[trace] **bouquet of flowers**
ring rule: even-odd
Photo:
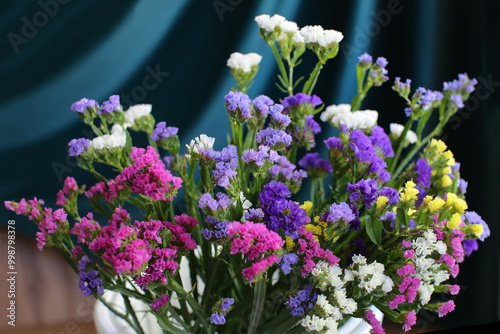
[[[70,107],[94,132],[97,137],[70,140],[69,155],[77,157],[79,166],[93,174],[98,181],[87,189],[68,176],[57,196],[57,210],[46,206],[41,199],[5,201],[6,208],[27,217],[38,225],[37,240],[38,248],[56,247],[78,275],[80,291],[97,298],[138,333],[144,333],[139,315],[131,305],[131,298],[145,302],[165,333],[296,333],[303,332],[334,333],[350,317],[364,318],[374,334],[385,332],[370,307],[375,307],[408,332],[422,308],[444,316],[455,308],[453,297],[461,288],[449,282],[459,274],[459,265],[490,233],[487,225],[475,211],[469,211],[465,198],[467,182],[460,177],[460,166],[444,142],[435,138],[472,92],[477,81],[462,73],[456,80],[445,82],[441,92],[418,87],[412,90],[410,79],[395,78],[392,89],[406,101],[406,125],[390,124],[389,135],[377,122],[377,110],[359,110],[369,89],[389,81],[386,58],[361,54],[356,68],[357,90],[351,104],[328,105],[312,92],[325,62],[337,55],[343,34],[317,26],[300,27],[281,16],[259,15],[255,20],[280,69],[277,84],[284,95],[278,101],[262,94],[251,98],[247,93],[258,70],[261,55],[233,53],[227,61],[237,85],[223,98],[231,129],[227,145],[215,150],[213,138],[201,134],[182,149],[176,128],[154,120],[150,105],[134,105],[124,111],[116,94],[101,103],[85,98]],[[301,64],[303,53],[312,51],[318,59],[308,78],[294,78],[294,69]],[[125,311],[121,311],[101,297],[107,289],[122,294]],[[319,120],[338,129],[338,135],[317,143],[315,139],[322,129]],[[77,204],[80,196],[90,201],[93,211],[80,214]],[[147,148],[135,147],[131,137],[147,134]],[[310,198],[298,203],[293,197],[307,197],[304,191],[310,190]],[[434,113],[439,117],[436,125],[428,121]],[[431,299],[437,293],[442,299]]]

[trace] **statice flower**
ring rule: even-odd
[[[314,95],[310,95],[312,96],[300,92],[292,96],[288,96],[283,99],[282,104],[284,107],[285,112],[288,112],[292,108],[300,106],[304,104],[308,104],[313,107],[317,106],[323,103],[321,99],[318,96]]]
[[[371,55],[365,52],[365,53],[358,57],[358,61],[361,63],[371,64],[373,61],[373,59]]]
[[[290,236],[294,239],[298,238],[298,232],[302,226],[306,223],[307,219],[306,211],[300,208],[298,204],[288,199],[291,195],[291,194],[287,186],[281,182],[272,181],[267,184],[259,195],[260,207],[264,213],[264,220],[268,228],[273,231],[283,230],[286,235]]]
[[[262,174],[269,170],[273,163],[279,159],[279,154],[275,151],[264,145],[259,145],[258,151],[251,149],[244,151],[242,155],[242,159],[248,166],[250,170],[254,173],[258,174]]]
[[[126,146],[126,140],[127,138],[126,133],[122,126],[118,124],[114,124],[111,130],[110,134],[106,134],[97,137],[92,140],[90,146],[96,150],[110,149],[122,147]]]
[[[221,325],[225,324],[226,320],[225,317],[233,304],[234,304],[234,299],[232,298],[225,298],[216,303],[217,304],[211,309],[215,312],[211,313],[210,322],[217,325]]]
[[[195,138],[194,140],[193,138],[188,146],[186,143],[187,151],[186,157],[189,159],[193,159],[197,160],[200,159],[200,150],[203,149],[209,149],[213,148],[215,140],[215,138],[207,136],[208,135],[202,134],[200,136]]]
[[[209,227],[201,229],[202,236],[207,240],[216,239],[221,239],[226,237],[228,232],[228,227],[229,221],[219,220],[211,216],[207,216],[205,220]]]
[[[270,127],[259,131],[256,135],[256,140],[258,144],[267,146],[274,150],[279,150],[287,148],[292,142],[292,138],[289,134],[282,130],[277,130]]]
[[[251,112],[251,99],[245,93],[239,92],[230,91],[225,97],[225,105],[229,115],[230,119],[242,123],[252,117]]]
[[[226,190],[230,190],[232,188],[232,184],[236,179],[237,174],[236,170],[238,166],[238,158],[236,146],[230,145],[222,149],[216,161],[215,168],[213,171],[212,176],[213,183],[226,189]]]
[[[74,226],[69,233],[76,235],[78,242],[88,246],[95,238],[100,232],[101,228],[98,222],[93,219],[93,214],[88,212],[87,216],[83,217],[80,222],[76,222]]]
[[[430,181],[432,174],[432,168],[431,166],[427,164],[427,160],[425,158],[421,158],[417,160],[415,167],[415,171],[417,174],[416,179],[418,183],[419,184],[426,188],[430,188],[431,184],[430,185]]]
[[[273,15],[272,17],[266,14],[263,14],[256,17],[255,16],[255,20],[260,28],[260,29],[264,30],[268,32],[273,32],[279,28],[280,24],[284,23],[286,21],[285,17],[282,16],[277,14]]]
[[[309,175],[319,177],[323,177],[332,172],[333,171],[330,163],[328,160],[319,158],[319,152],[315,152],[313,153],[309,153],[305,155],[298,163],[298,165],[305,169]]]
[[[90,296],[96,294],[101,294],[105,291],[102,285],[102,279],[98,277],[99,273],[97,270],[91,270],[87,271],[87,267],[91,262],[87,255],[85,255],[79,260],[77,268],[79,271],[78,275],[79,277],[79,290],[84,293],[85,296]]]
[[[75,102],[71,105],[70,109],[78,113],[84,113],[87,109],[88,108],[95,108],[99,106],[97,102],[94,100],[86,98],[82,98],[81,100]]]
[[[116,110],[118,111],[121,110],[120,99],[119,95],[111,95],[108,100],[102,103],[101,108],[102,109],[97,110],[97,114],[104,115],[102,114],[107,114],[111,113]]]
[[[166,201],[171,201],[178,188],[180,188],[183,180],[179,177],[172,176],[171,172],[166,169],[164,163],[159,159],[159,155],[153,147],[149,146],[147,149],[132,147],[131,159],[133,164],[125,168],[119,176],[120,180],[129,185],[130,189],[135,193],[146,195],[155,201],[161,200]]]
[[[216,194],[217,199],[213,198],[210,193],[205,193],[200,196],[198,203],[199,208],[207,215],[211,215],[213,216],[217,214],[223,214],[229,208],[233,201],[225,194],[220,192]]]
[[[391,138],[396,139],[400,137],[403,131],[404,127],[403,125],[395,123],[391,123],[390,126]],[[407,146],[408,144],[412,144],[416,143],[418,139],[416,133],[409,129],[404,140],[404,145]]]
[[[354,184],[349,183],[346,190],[352,193],[349,196],[349,201],[353,203],[357,202],[361,199],[363,200],[363,204],[370,208],[375,202],[377,197],[378,183],[374,180],[369,178],[365,180],[363,179],[358,182]]]
[[[231,243],[230,254],[243,254],[252,264],[248,267],[242,270],[242,274],[248,281],[253,282],[271,266],[280,259],[276,254],[282,247],[285,242],[278,234],[268,229],[265,224],[248,221],[241,223],[237,221],[227,224],[228,230],[228,237]]]
[[[272,99],[265,95],[260,95],[255,98],[254,98],[252,102],[256,112],[258,113],[258,117],[262,117],[268,115],[270,110],[270,107],[275,103]]]
[[[482,234],[478,237],[479,240],[484,241],[484,238],[485,239],[490,236],[490,231],[489,227],[486,223],[481,217],[480,215],[473,211],[469,211],[464,214],[464,216],[465,220],[470,224],[478,224],[482,226],[483,230]]]
[[[230,55],[230,57],[227,61],[227,66],[236,71],[240,70],[246,73],[251,72],[253,68],[255,68],[260,62],[263,57],[256,53],[241,54],[243,53],[235,52]]]
[[[380,149],[382,153],[383,157],[393,157],[394,153],[390,139],[386,133],[385,132],[383,128],[377,125],[378,126],[373,127],[371,133],[370,138],[374,147]]]
[[[316,25],[314,26],[306,26],[300,29],[299,33],[304,37],[304,41],[307,45],[311,45],[317,44],[324,48],[329,48],[333,47],[342,41],[343,37],[344,37],[342,33],[338,31],[332,29],[328,30],[324,30],[320,25]]]
[[[166,139],[177,135],[178,131],[178,127],[168,127],[166,126],[166,122],[158,122],[156,126],[151,135],[151,140],[153,141],[157,141],[162,139]]]
[[[365,110],[351,111],[351,105],[347,104],[341,104],[339,105],[332,105],[328,106],[324,112],[320,115],[320,119],[324,122],[329,122],[333,125],[340,128],[341,125],[345,125],[350,129],[368,129],[372,128],[376,125],[378,118],[378,112],[374,110]]]
[[[139,105],[134,105],[129,107],[127,111],[124,112],[125,121],[124,125],[123,123],[124,128],[133,127],[135,126],[137,121],[143,117],[146,117],[151,115],[152,105],[150,104],[137,104]]]
[[[85,152],[90,145],[91,145],[91,141],[89,139],[85,138],[81,138],[77,139],[73,139],[68,143],[69,149],[69,156],[78,156]]]
[[[154,299],[152,305],[151,303],[151,308],[157,312],[160,312],[165,305],[168,304],[168,303],[170,299],[168,295],[163,295],[159,298]]]
[[[309,284],[304,287],[304,288],[300,290],[294,295],[289,298],[285,303],[293,316],[303,316],[307,313],[313,308],[317,298],[317,293],[313,289],[313,285]]]
[[[272,123],[278,128],[285,129],[291,122],[291,117],[287,115],[282,113],[283,109],[283,105],[279,104],[274,105],[270,107],[270,112]]]
[[[371,142],[370,138],[365,135],[361,130],[356,130],[351,131],[350,136],[349,147],[354,151],[355,155],[360,161],[368,164],[369,166],[368,174],[376,173],[381,182],[386,182],[390,180],[390,174],[384,169],[388,166],[384,160],[377,156],[377,153]]]
[[[296,264],[299,260],[299,258],[297,254],[293,253],[288,253],[290,254],[285,254],[279,259],[278,263],[280,266],[284,274],[287,275],[292,271],[292,269],[291,265]]]

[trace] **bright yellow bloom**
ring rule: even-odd
[[[442,199],[438,197],[437,197],[428,203],[428,209],[430,213],[432,213],[436,211],[442,207],[445,203],[446,202]]]
[[[379,196],[376,201],[376,205],[377,209],[379,209],[386,205],[389,200],[389,198],[385,196]]]
[[[413,181],[409,181],[407,182],[406,182],[404,191],[400,194],[400,200],[403,202],[407,202],[413,199],[419,192],[419,190],[413,187],[415,187],[416,186],[414,182]]]
[[[423,200],[423,204],[428,204],[433,198],[432,196],[428,195],[426,196],[425,196]]]
[[[286,236],[286,244],[287,250],[288,252],[292,252],[295,245],[295,243],[290,236]]]
[[[447,226],[448,228],[453,230],[457,228],[458,228],[462,221],[461,220],[461,215],[458,213],[454,213],[451,218],[447,221]]]
[[[411,217],[415,212],[418,212],[414,209],[410,208],[407,210],[407,214]]]
[[[441,183],[442,187],[447,187],[452,185],[452,181],[450,177],[447,175],[443,175],[441,179]]]
[[[457,198],[454,203],[455,208],[457,212],[462,214],[468,209],[468,205],[466,201],[464,199],[458,198]]]
[[[484,228],[482,224],[471,224],[469,226],[472,232],[476,237],[480,237],[483,233],[484,232]]]
[[[313,202],[309,201],[305,201],[301,206],[300,204],[300,208],[301,208],[305,210],[307,214],[309,214],[313,205]]]
[[[435,147],[436,148],[438,152],[444,152],[447,148],[446,144],[441,140],[432,139],[430,145],[431,147]]]
[[[306,231],[312,231],[313,234],[317,235],[321,235],[322,233],[322,228],[319,226],[318,226],[311,224],[306,224]]]
[[[452,173],[452,171],[451,167],[446,167],[441,170],[442,174],[448,174]]]
[[[454,158],[453,153],[449,150],[447,151],[446,151],[442,154],[448,159],[447,164],[448,166],[452,166],[455,165],[456,162]]]
[[[452,206],[454,203],[458,198],[458,197],[455,193],[451,193],[451,192],[446,194],[446,206]]]

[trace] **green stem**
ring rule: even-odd
[[[125,321],[137,332],[139,331],[135,328],[135,327],[134,323],[125,315],[119,312],[115,309],[107,302],[102,298],[100,298],[99,301],[103,303],[111,312]]]
[[[264,304],[266,293],[266,285],[263,279],[261,279],[255,283],[254,292],[254,297],[252,311],[250,317],[250,321],[249,325],[248,334],[253,334],[257,332],[257,328],[260,322]]]
[[[282,78],[289,87],[289,80],[284,64],[280,55],[279,52],[274,44],[270,45],[268,46],[270,46],[278,66]]]
[[[304,83],[303,92],[304,93],[308,95],[311,95],[315,86],[321,70],[323,68],[324,64],[320,59],[315,66],[314,70],[311,73],[309,78],[305,84]]]
[[[135,325],[136,332],[139,334],[144,334],[144,330],[142,328],[139,320],[132,306],[128,297],[129,296],[122,295],[125,304],[126,310],[127,308],[127,313],[131,315],[134,323]]]

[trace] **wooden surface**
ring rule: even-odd
[[[85,297],[78,289],[78,280],[77,276],[55,249],[47,249],[42,252],[39,251],[34,240],[26,239],[16,235],[15,252],[16,269],[15,280],[15,298],[9,298],[10,285],[7,280],[9,271],[7,265],[7,234],[5,230],[0,230],[0,333],[34,333],[35,328],[37,333],[44,334],[75,333],[93,333],[93,318],[92,314],[95,301],[92,297]],[[8,324],[7,309],[11,300],[15,300],[15,328]]]

